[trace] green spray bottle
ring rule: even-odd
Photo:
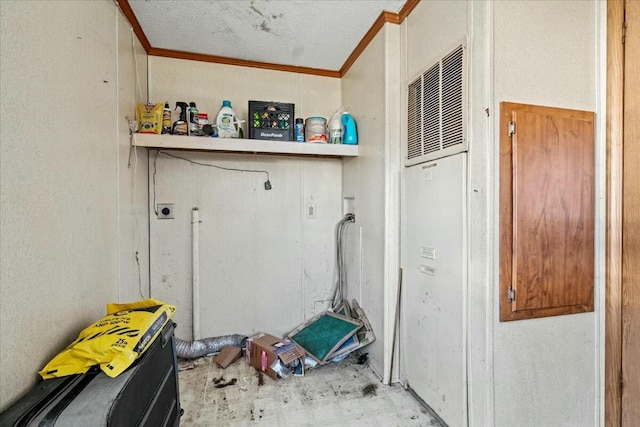
[[[179,118],[173,125],[172,130],[172,134],[177,135],[188,135],[189,129],[187,120],[186,116],[188,105],[186,102],[176,102],[176,109],[180,107]]]

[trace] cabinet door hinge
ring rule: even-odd
[[[510,137],[516,133],[516,123],[512,121],[508,121],[508,136]]]
[[[509,286],[507,290],[507,294],[508,302],[511,303],[515,301],[515,291],[512,286]]]

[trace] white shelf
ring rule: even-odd
[[[277,141],[246,139],[217,138],[188,136],[145,134],[136,133],[132,136],[134,146],[161,149],[175,149],[232,152],[285,154],[311,156],[332,156],[336,157],[351,156],[358,156],[358,145],[302,143],[284,141]]]

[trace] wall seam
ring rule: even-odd
[[[119,32],[119,8],[115,3],[113,6],[115,21],[115,56],[116,60],[115,69],[115,78],[116,82],[115,89],[115,110],[116,114],[115,133],[115,163],[116,209],[116,227],[117,231],[116,236],[116,274],[117,298],[119,302],[122,302],[121,257],[121,241],[122,221],[120,213],[121,209],[120,178],[120,164],[119,153],[120,141],[119,122],[120,112],[119,107],[120,95],[119,91],[120,81]]]
[[[306,301],[307,297],[306,292],[307,285],[305,277],[305,258],[304,254],[305,240],[305,219],[306,215],[305,204],[305,191],[304,168],[303,162],[298,159],[301,186],[300,187],[300,235],[301,241],[298,247],[300,258],[300,270],[301,302],[301,315],[302,319],[306,320]],[[314,313],[315,311],[315,302],[314,304]]]
[[[485,373],[487,381],[486,385],[485,426],[495,426],[495,402],[494,329],[495,318],[494,307],[494,294],[498,267],[494,257],[490,257],[486,273],[487,285],[485,296],[485,334],[486,346],[485,350],[486,364]],[[485,129],[485,137],[489,147],[489,152],[486,157],[488,161],[485,179],[489,182],[487,198],[487,216],[485,223],[488,238],[486,240],[487,254],[497,254],[499,250],[498,223],[498,218],[496,214],[498,206],[498,201],[495,195],[498,183],[498,169],[496,169],[498,153],[495,140],[495,127],[496,119],[487,117]],[[495,106],[494,92],[495,88],[494,63],[494,2],[486,2],[485,21],[485,53],[484,57],[485,89],[485,104],[489,111]],[[497,117],[496,110],[493,115]]]

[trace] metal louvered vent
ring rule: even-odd
[[[442,59],[442,134],[443,140],[442,147],[446,148],[463,143],[463,107],[462,103],[463,95],[463,49],[461,45],[460,47]]]
[[[466,47],[462,43],[436,63],[431,66],[408,86],[408,121],[406,167],[467,150],[468,146],[466,139]]]
[[[407,154],[408,158],[413,158],[422,156],[422,147],[420,125],[422,115],[420,102],[422,89],[419,80],[415,81],[409,85],[408,96],[408,121],[409,125],[408,132],[408,149]]]
[[[423,83],[423,136],[424,154],[430,153],[440,150],[440,120],[439,113],[440,107],[439,86],[440,64],[436,64],[422,75]]]

